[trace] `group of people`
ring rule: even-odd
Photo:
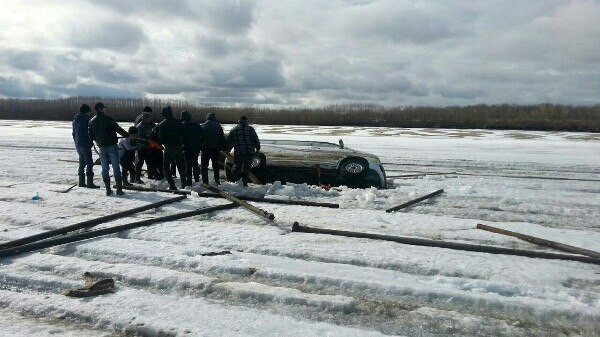
[[[90,118],[91,107],[84,103],[74,118],[72,134],[79,157],[79,187],[99,188],[93,181],[93,170],[92,147],[97,143],[102,172],[102,177],[106,190],[106,195],[112,195],[110,172],[111,165],[116,185],[116,195],[124,195],[123,186],[130,186],[134,183],[143,184],[141,179],[143,166],[146,162],[148,178],[158,180],[166,179],[171,190],[177,190],[173,177],[178,169],[182,188],[193,185],[192,178],[198,183],[201,175],[203,183],[209,183],[208,166],[212,162],[213,176],[215,184],[220,184],[219,165],[220,151],[234,149],[234,163],[231,176],[233,181],[242,179],[243,185],[247,186],[253,157],[260,149],[260,143],[257,135],[245,116],[240,117],[237,125],[225,136],[222,126],[218,123],[214,113],[208,113],[203,124],[194,122],[190,113],[186,111],[181,112],[180,119],[176,119],[170,106],[163,107],[161,113],[163,120],[156,125],[151,118],[152,107],[145,107],[140,115],[135,118],[134,124],[126,131],[111,117],[105,114],[106,105],[99,101],[94,107],[97,116]],[[119,141],[117,134],[123,136]]]

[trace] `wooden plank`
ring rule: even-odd
[[[468,244],[435,240],[377,234],[344,231],[320,228],[314,228],[306,226],[300,226],[296,221],[292,228],[292,232],[297,232],[323,234],[357,238],[363,238],[390,241],[411,245],[433,247],[486,253],[522,256],[534,258],[568,260],[594,264],[600,265],[600,259],[585,256],[551,253],[490,246]]]
[[[224,155],[227,159],[233,163],[234,161],[234,156],[230,153],[226,151],[220,151],[220,153]],[[250,172],[249,178],[251,182],[257,184],[261,184],[262,186],[262,182],[255,176],[251,173]]]
[[[71,232],[77,230],[91,227],[140,212],[156,208],[172,203],[180,201],[186,198],[186,196],[179,196],[174,198],[168,199],[142,206],[108,215],[98,218],[88,220],[53,230],[48,231],[0,244],[0,250],[19,246],[46,239]]]
[[[215,187],[209,185],[205,183],[202,183],[202,186],[217,194],[257,214],[270,220],[272,220],[275,218],[273,214],[263,210],[248,203],[232,195],[222,191]]]
[[[289,200],[277,199],[273,199],[261,197],[251,197],[247,196],[233,195],[237,198],[246,201],[260,202],[276,204],[297,205],[318,207],[335,208],[339,208],[339,204],[333,203],[314,202],[298,199]],[[190,195],[192,191],[184,190],[180,190],[176,191],[170,190],[156,189],[133,185],[135,186],[123,186],[123,189],[148,192],[165,192],[169,193],[173,192],[177,194]],[[224,198],[217,193],[211,192],[201,192],[197,194],[199,197],[218,198]]]
[[[410,201],[386,210],[386,212],[390,213],[407,207],[437,195],[442,193],[445,190],[441,189],[421,197],[414,199]]]
[[[476,228],[496,233],[510,236],[515,237],[528,242],[544,246],[571,253],[579,254],[588,256],[600,259],[600,253],[598,252],[573,246],[528,235],[511,231],[506,230],[499,228],[482,224],[477,224]]]
[[[75,234],[31,243],[15,247],[0,250],[0,258],[10,257],[24,253],[52,247],[68,243],[77,242],[110,234],[118,233],[122,231],[151,225],[157,223],[161,223],[173,221],[219,210],[228,209],[239,206],[234,203],[227,204],[200,209],[161,217],[143,220],[131,223]]]

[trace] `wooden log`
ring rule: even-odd
[[[121,188],[128,190],[145,191],[158,192],[162,192],[175,194],[184,195],[190,195],[192,191],[186,190],[177,190],[161,189],[145,187],[133,185],[131,186],[124,186]]]
[[[449,172],[447,173],[425,173],[413,174],[397,175],[393,175],[385,176],[388,178],[411,178],[423,176],[432,175],[443,175],[458,174],[455,172]]]
[[[339,204],[333,203],[313,202],[299,199],[291,200],[273,199],[261,197],[254,197],[234,195],[237,198],[246,201],[262,202],[267,203],[277,204],[298,205],[319,207],[334,208],[339,208]],[[134,191],[157,192],[164,192],[180,194],[185,195],[190,195],[192,191],[185,190],[181,190],[175,191],[171,190],[155,189],[146,187],[138,186],[123,186],[123,189],[136,190]],[[199,197],[218,198],[224,198],[217,193],[211,192],[202,192],[197,194]]]
[[[239,206],[234,203],[227,204],[200,209],[161,217],[143,220],[131,223],[70,235],[31,243],[15,247],[0,250],[0,258],[13,256],[24,253],[52,247],[64,244],[76,242],[111,234],[117,233],[126,230],[147,226],[158,223],[168,222],[220,210],[233,208]]]
[[[528,242],[557,249],[562,251],[589,256],[595,258],[600,259],[600,253],[598,252],[573,246],[528,235],[510,231],[495,227],[481,224],[477,224],[476,228],[496,233],[510,236],[515,237]]]
[[[234,158],[232,154],[226,151],[220,151],[220,153],[226,157],[229,161],[233,163],[234,162]],[[262,182],[255,176],[251,173],[250,173],[249,177],[250,181],[256,184],[262,184]]]
[[[421,197],[415,199],[397,206],[391,208],[386,210],[386,212],[390,213],[407,207],[417,203],[424,200],[432,197],[442,193],[445,190],[441,189]]]
[[[275,218],[273,214],[263,210],[248,203],[232,195],[222,191],[217,188],[205,183],[202,183],[202,186],[208,189],[213,192],[218,194],[224,198],[236,203],[241,206],[257,214],[270,220],[272,220]]]
[[[0,244],[0,251],[8,248],[15,247],[49,238],[77,230],[91,227],[120,218],[144,211],[160,207],[172,203],[180,201],[186,198],[186,196],[179,196],[174,198],[168,199],[131,209],[104,216],[102,217],[88,220],[64,227],[57,229],[44,232],[19,239]]]
[[[260,202],[276,204],[296,205],[311,206],[318,207],[335,208],[339,208],[339,204],[331,203],[315,202],[297,199],[290,200],[280,199],[273,199],[261,197],[254,197],[234,195],[236,197],[242,200],[247,201]],[[197,194],[201,197],[223,198],[218,193],[210,193],[205,192]]]
[[[424,246],[486,253],[522,256],[534,258],[568,260],[594,264],[600,264],[600,259],[585,256],[551,253],[525,250],[479,245],[416,238],[408,237],[394,236],[379,234],[365,233],[318,228],[313,228],[305,226],[300,226],[296,221],[292,227],[292,232],[300,232],[307,233],[324,234],[348,237],[372,239],[390,241],[411,245]]]

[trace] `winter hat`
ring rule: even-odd
[[[131,134],[138,134],[138,131],[136,127],[135,126],[131,126],[130,128],[129,126],[128,133]]]
[[[167,106],[162,108],[161,115],[166,118],[172,118],[173,116],[172,108],[169,106]]]
[[[102,109],[107,107],[101,102],[99,102],[95,104],[95,111],[100,111],[98,110]]]
[[[242,116],[239,118],[239,122],[242,123],[247,123],[247,119],[248,120],[246,116],[244,116],[246,115]]]
[[[144,106],[143,112],[147,112],[148,113],[152,112],[152,108],[148,106],[146,106],[145,108]]]
[[[182,121],[191,121],[191,117],[190,113],[187,110],[183,110],[185,111],[182,111],[180,117]]]
[[[215,113],[211,113],[213,112],[209,113],[206,116],[206,120],[214,120],[212,121],[216,120],[216,116]]]
[[[82,105],[79,110],[80,112],[85,113],[91,112],[91,110],[90,106],[86,104],[82,104]]]

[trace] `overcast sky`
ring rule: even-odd
[[[264,0],[249,1],[229,0],[63,0],[0,0],[0,96],[46,98],[80,95],[131,97],[177,97],[200,103],[231,105],[323,106],[332,104],[373,103],[391,106],[404,105],[459,105],[507,103],[525,104],[546,102],[572,104],[600,104],[600,1],[508,0],[422,1],[386,0]]]

